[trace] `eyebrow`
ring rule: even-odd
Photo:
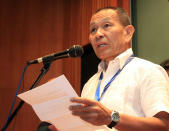
[[[100,21],[103,22],[111,19],[111,17],[107,17],[105,18],[104,18]],[[96,22],[92,22],[90,25],[90,27],[96,24]]]

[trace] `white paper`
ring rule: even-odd
[[[41,121],[46,121],[52,124],[60,131],[94,131],[97,129],[105,130],[109,129],[104,126],[92,126],[92,125],[85,122],[78,117],[72,115],[68,108],[70,108],[68,107],[74,103],[70,103],[70,98],[75,97],[77,97],[77,95],[68,81],[65,77],[66,76],[62,75],[50,81],[45,84],[42,85],[26,92],[18,95],[18,97],[27,103],[31,105],[33,109]]]

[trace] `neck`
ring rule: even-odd
[[[113,58],[104,60],[105,64],[105,69],[106,71],[109,64],[110,61],[114,59],[115,59],[116,56],[114,57]]]
[[[115,55],[111,57],[104,60],[105,62],[105,70],[107,70],[108,65],[110,61],[114,59],[119,55],[124,52],[130,48],[131,48],[129,43],[128,46],[128,47],[123,49],[122,51]]]
[[[105,61],[105,70],[106,72],[109,62],[109,61]]]

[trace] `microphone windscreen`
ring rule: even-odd
[[[78,57],[82,56],[84,52],[83,48],[79,45],[74,45],[69,49],[69,53],[70,57]]]

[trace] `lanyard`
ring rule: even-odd
[[[118,76],[123,69],[133,58],[134,57],[131,57],[135,55],[131,55],[127,60],[125,64],[122,69],[119,69],[116,73],[107,84],[104,88],[103,92],[102,93],[100,97],[100,89],[101,81],[103,78],[103,72],[101,72],[99,79],[99,80],[96,91],[95,96],[95,100],[100,101],[100,100],[105,93],[108,88],[113,80]]]

